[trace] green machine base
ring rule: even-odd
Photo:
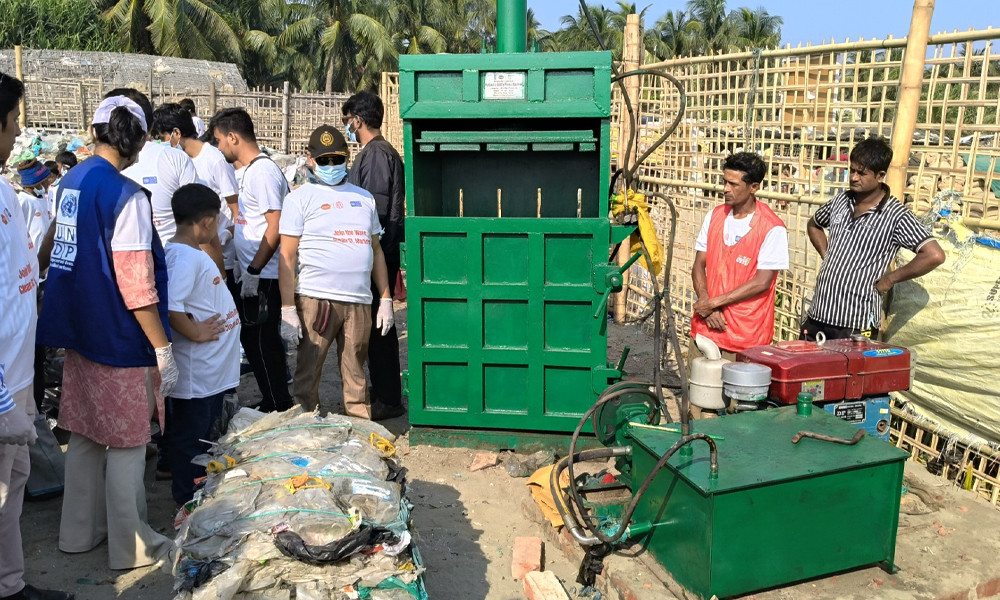
[[[564,433],[555,433],[523,431],[431,427],[412,426],[409,432],[410,445],[428,445],[440,447],[452,447],[493,450],[502,450],[515,449],[522,454],[548,449],[563,457],[568,451],[571,436]],[[577,450],[603,447],[593,436],[581,436],[577,444]]]
[[[734,596],[873,564],[893,570],[903,471],[908,454],[869,434],[851,446],[806,437],[793,444],[792,438],[802,430],[850,441],[858,428],[820,409],[801,417],[793,407],[692,422],[692,431],[718,436],[718,476],[710,476],[708,445],[695,441],[687,454],[678,451],[658,474],[638,505],[632,523],[652,524],[651,533],[637,539],[682,586],[702,598]],[[631,428],[635,481],[643,480],[679,435],[654,428]]]

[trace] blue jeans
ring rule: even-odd
[[[166,404],[166,431],[170,464],[172,468],[172,495],[177,504],[184,504],[192,498],[195,486],[194,480],[207,474],[204,467],[191,464],[191,460],[197,455],[207,452],[209,445],[199,440],[209,439],[213,425],[222,415],[224,392],[203,398],[189,399],[168,398]]]

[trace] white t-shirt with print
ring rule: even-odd
[[[32,248],[37,255],[41,242],[49,227],[50,221],[47,198],[45,197],[40,198],[28,191],[20,191],[17,196],[21,205],[22,215],[26,224]]]
[[[786,228],[782,226],[776,226],[767,233],[757,258],[757,268],[761,270],[786,270],[789,266],[789,260]],[[743,218],[736,219],[731,211],[724,222],[723,237],[724,243],[728,246],[734,245],[749,232],[753,213]],[[714,211],[710,211],[705,218],[695,244],[696,251],[707,252],[708,236],[712,215]]]
[[[150,191],[154,226],[163,244],[172,238],[176,230],[171,204],[172,195],[181,186],[196,182],[198,178],[194,165],[191,160],[182,150],[172,147],[168,144],[147,141],[140,153],[135,164],[122,171],[122,174]]]
[[[280,168],[262,153],[260,158],[245,167],[239,186],[239,209],[241,214],[236,219],[234,236],[237,256],[240,266],[244,270],[250,265],[258,250],[266,229],[265,213],[272,210],[281,211],[284,198],[288,190],[287,183]],[[278,252],[276,251],[261,272],[260,277],[266,279],[278,279]]]
[[[192,115],[192,120],[195,127],[196,133],[199,138],[204,135],[206,131],[206,127],[204,121],[200,117],[196,115]]]
[[[36,253],[29,247],[30,241],[21,206],[16,193],[7,180],[0,176],[0,363],[3,367],[4,382],[10,394],[14,395],[32,384],[34,372],[33,367],[37,312],[38,263]]]
[[[175,332],[172,338],[174,356],[181,375],[171,397],[186,399],[208,397],[235,387],[239,384],[240,342],[240,320],[232,297],[213,260],[203,251],[184,244],[168,243],[165,248],[168,277],[168,310],[188,314],[196,321],[203,321],[218,313],[225,318],[224,330],[216,341],[196,343]]]
[[[288,195],[282,212],[279,231],[281,235],[299,237],[298,257],[299,269],[297,293],[316,298],[366,304],[372,303],[371,274],[373,263],[372,236],[381,235],[382,231],[373,196],[362,188],[346,183],[336,186],[306,183]]]
[[[235,267],[235,246],[227,228],[233,225],[233,217],[230,209],[225,199],[238,194],[238,187],[233,166],[227,162],[223,154],[216,148],[210,144],[204,143],[198,155],[192,158],[199,181],[214,191],[220,197],[221,209],[219,223],[219,233],[223,251],[224,265],[227,270]]]

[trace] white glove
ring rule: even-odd
[[[7,412],[0,415],[0,444],[32,445],[37,438],[37,435],[33,421],[24,410],[16,406]]]
[[[179,379],[179,371],[172,352],[172,344],[168,344],[167,346],[155,349],[158,367],[161,377],[161,387],[160,389],[162,396],[167,397],[171,395]]]
[[[233,283],[238,284],[241,282],[243,273],[242,268],[239,262],[238,258],[237,258],[234,265],[233,272]]]
[[[289,349],[296,348],[302,336],[301,323],[295,306],[282,306],[281,311],[280,336],[286,343]]]
[[[391,298],[381,298],[376,319],[376,329],[380,330],[382,336],[386,336],[394,325],[394,320],[393,303]]]
[[[239,281],[241,282],[241,296],[244,298],[257,297],[259,284],[260,275],[254,275],[244,270],[241,274]]]

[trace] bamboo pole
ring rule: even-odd
[[[19,45],[15,45],[15,75],[17,79],[23,82],[24,80],[23,64],[22,47]],[[22,128],[26,127],[27,121],[26,94],[22,94],[19,104],[20,113],[18,121],[20,127]]]
[[[622,55],[624,71],[631,71],[640,68],[642,52],[642,34],[639,14],[627,14]],[[637,151],[639,143],[639,132],[636,131],[635,142],[626,155],[627,144],[634,126],[638,128],[639,124],[630,122],[627,115],[623,115],[619,148],[619,166],[631,166],[637,157]],[[615,295],[613,310],[614,323],[624,323],[627,315],[627,294],[630,273],[626,270],[622,275],[623,281],[623,291]],[[641,80],[636,76],[624,80],[625,87],[624,91],[628,96],[636,113],[641,114],[639,102]],[[616,257],[616,261],[619,267],[625,266],[630,257],[630,244],[623,244],[619,247]],[[581,217],[581,198],[578,190],[578,201],[577,216]]]
[[[290,119],[289,104],[290,106],[290,84],[286,80],[283,84],[281,103],[282,116],[281,143],[282,152],[289,155],[289,149],[290,143],[289,139]]]
[[[890,189],[901,198],[906,181],[906,173],[919,104],[930,26],[935,0],[915,0],[904,58],[898,97],[892,132],[893,158],[886,181]]]

